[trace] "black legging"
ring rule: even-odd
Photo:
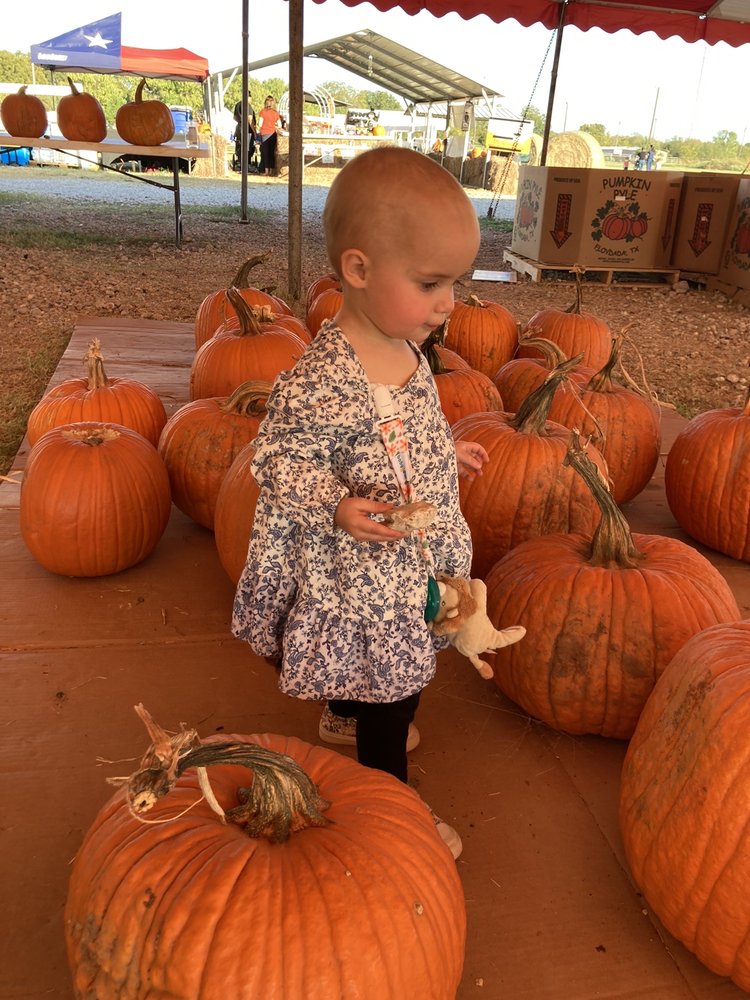
[[[334,700],[329,702],[329,709],[336,715],[357,720],[356,732],[358,761],[365,766],[380,769],[389,773],[406,784],[408,778],[406,745],[409,727],[414,718],[420,699],[419,692],[401,701],[386,703],[370,703],[347,700]]]
[[[270,172],[275,173],[277,136],[276,132],[267,135],[259,134],[258,138],[260,142],[260,160],[259,169],[260,173]]]

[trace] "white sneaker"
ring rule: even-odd
[[[461,855],[463,848],[462,841],[457,831],[443,820],[430,808],[430,811],[438,833],[443,841],[449,849],[454,859],[457,860]]]
[[[323,743],[335,745],[356,745],[356,719],[336,716],[326,704],[322,713],[319,725],[319,737]],[[414,724],[410,724],[408,734],[406,748],[408,752],[416,748],[420,741],[420,733]]]

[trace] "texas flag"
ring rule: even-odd
[[[33,63],[63,70],[67,67],[80,67],[83,58],[85,66],[95,72],[116,73],[121,71],[121,12],[77,28],[40,44],[31,46],[31,59]]]

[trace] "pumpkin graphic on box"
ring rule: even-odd
[[[648,217],[637,202],[633,202],[624,210],[616,205],[612,200],[608,200],[598,209],[594,218],[591,223],[593,239],[598,241],[603,238],[613,241],[623,241],[630,243],[635,239],[643,238],[648,229]]]

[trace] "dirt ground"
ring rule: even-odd
[[[259,287],[274,287],[280,296],[287,298],[287,219],[283,213],[259,213],[243,226],[235,217],[206,209],[192,211],[185,219],[185,240],[180,250],[171,242],[168,213],[88,203],[84,214],[72,204],[46,205],[46,231],[70,236],[75,246],[20,246],[20,236],[0,233],[4,259],[0,283],[0,307],[8,321],[0,345],[0,428],[19,424],[45,388],[79,318],[117,316],[190,322],[205,295],[229,284],[239,264],[254,253],[268,252],[268,259],[253,272]],[[707,409],[738,405],[744,397],[750,374],[750,309],[729,302],[724,295],[691,285],[686,289],[608,287],[585,281],[583,308],[603,318],[615,332],[629,327],[624,360],[629,371],[638,372],[642,362],[647,381],[660,398],[688,417]],[[517,283],[475,282],[468,273],[457,289],[458,297],[472,292],[482,298],[503,303],[523,325],[537,310],[550,306],[566,308],[575,298],[571,282],[548,279],[535,283],[520,275]],[[303,231],[303,286],[329,270],[318,220],[306,219]],[[503,251],[511,239],[502,225],[485,220],[476,268],[504,271]],[[2,218],[12,221],[16,210],[6,202]]]

